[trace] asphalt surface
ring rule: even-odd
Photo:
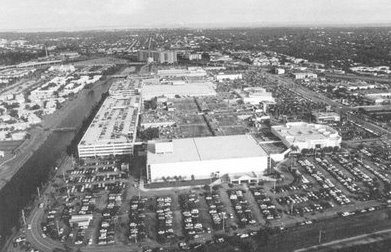
[[[344,248],[356,245],[370,243],[385,239],[391,237],[391,229],[388,229],[376,232],[375,232],[368,234],[360,235],[344,239],[337,240],[319,245],[318,246],[314,246],[297,250],[294,252],[316,251],[333,251],[340,248]]]
[[[292,91],[300,95],[311,99],[316,102],[322,102],[326,103],[334,108],[337,112],[346,113],[355,109],[341,104],[321,94],[315,92],[295,83],[293,80],[273,75],[268,75],[269,79],[273,80],[281,84],[286,85],[291,88]],[[353,115],[349,115],[350,120],[368,128],[372,130],[381,133],[379,134],[391,135],[390,131],[379,126],[375,124],[364,120],[358,117]]]
[[[53,240],[47,237],[43,239],[42,232],[40,225],[42,217],[45,211],[41,208],[36,208],[30,216],[28,220],[28,224],[31,224],[31,229],[26,231],[26,238],[30,241],[33,246],[43,252],[49,252],[53,251],[54,248],[63,248],[63,245],[59,242]]]

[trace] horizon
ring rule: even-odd
[[[316,25],[304,24],[244,24],[237,25],[221,24],[188,25],[166,26],[136,26],[132,27],[124,26],[106,26],[90,27],[56,28],[51,27],[45,28],[32,28],[10,29],[4,30],[0,29],[0,33],[59,33],[63,32],[68,33],[79,32],[102,31],[115,31],[160,30],[194,30],[198,29],[209,30],[217,30],[240,29],[266,29],[270,28],[283,29],[283,28],[290,29],[300,28],[307,29],[316,29],[351,28],[355,29],[376,28],[391,28],[391,21],[386,23],[347,24],[320,24]]]
[[[299,3],[287,0],[244,0],[240,1],[232,0],[217,0],[213,1],[203,0],[192,1],[184,0],[70,0],[63,1],[56,0],[3,0],[2,7],[0,11],[0,32],[31,32],[80,31],[114,29],[155,29],[200,28],[204,29],[223,28],[250,28],[273,27],[347,27],[386,26],[391,25],[391,6],[387,0],[376,0],[372,1],[362,0],[303,0]]]

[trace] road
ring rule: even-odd
[[[344,239],[337,240],[319,245],[301,249],[295,250],[295,252],[316,251],[334,251],[338,249],[354,246],[355,245],[371,243],[382,240],[391,238],[391,229],[388,229],[363,235],[360,235]]]
[[[59,242],[53,240],[49,238],[43,238],[42,236],[42,232],[40,226],[41,220],[44,213],[44,210],[41,208],[35,208],[34,212],[33,212],[27,220],[28,224],[31,224],[31,229],[26,231],[26,238],[30,241],[33,246],[41,251],[45,252],[49,252],[53,251],[54,248],[63,248],[63,245]]]
[[[329,78],[341,79],[356,80],[372,81],[376,82],[385,83],[391,83],[391,79],[377,77],[367,76],[349,75],[342,74],[344,75],[336,74],[332,74],[326,73],[325,76]]]
[[[346,113],[354,109],[353,108],[343,105],[327,97],[322,94],[317,93],[302,86],[296,83],[291,79],[269,74],[265,75],[271,80],[289,87],[289,89],[301,96],[312,100],[316,102],[322,102],[327,104],[331,106],[338,112],[342,113]],[[364,126],[369,129],[377,132],[381,135],[391,136],[391,132],[390,131],[375,124],[364,120],[354,115],[349,115],[349,119],[354,122]]]

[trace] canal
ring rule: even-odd
[[[72,106],[66,106],[62,112],[64,116],[60,118],[56,124],[56,128],[75,128],[77,131],[50,131],[52,132],[45,141],[34,153],[16,173],[6,185],[0,190],[0,251],[4,244],[6,237],[10,235],[12,228],[19,225],[21,210],[26,207],[36,193],[36,188],[47,182],[57,162],[66,152],[67,148],[75,137],[78,131],[80,130],[84,120],[88,117],[101,99],[103,94],[107,92],[113,80],[98,82],[90,89],[83,90],[72,102]]]

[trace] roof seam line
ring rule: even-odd
[[[194,138],[191,140],[193,140],[197,153],[200,160],[202,160],[201,156],[198,149],[197,143],[196,143]]]

